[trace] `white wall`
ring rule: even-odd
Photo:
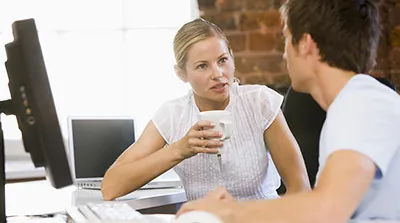
[[[127,115],[136,117],[136,136],[140,135],[144,127],[161,104],[168,100],[183,95],[189,90],[189,86],[184,84],[175,76],[173,68],[174,60],[172,49],[172,38],[180,26],[198,15],[197,0],[156,0],[142,1],[120,0],[90,0],[82,2],[78,0],[62,1],[57,5],[51,0],[28,1],[24,0],[0,1],[0,45],[12,41],[11,28],[12,21],[31,17],[35,18],[55,102],[64,138],[67,137],[66,119],[69,115],[80,116],[100,115],[104,116],[115,115]],[[6,159],[29,158],[29,155],[25,153],[15,117],[2,115],[1,119],[5,136]],[[8,80],[4,67],[0,65],[0,100],[9,99]],[[0,49],[0,61],[6,61],[5,49]],[[91,15],[87,16],[89,10]]]

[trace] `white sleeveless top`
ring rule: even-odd
[[[270,125],[278,114],[283,98],[280,94],[265,86],[259,85],[240,85],[233,83],[230,94],[230,101],[225,110],[230,111],[233,116],[234,128],[232,136],[229,140],[225,141],[222,150],[222,159],[223,171],[220,172],[217,156],[212,154],[198,154],[177,164],[174,169],[182,181],[188,200],[198,199],[206,196],[209,191],[214,189],[218,186],[223,186],[237,199],[241,200],[268,199],[278,198],[276,190],[280,185],[280,177],[272,160],[268,148],[264,145],[263,133]],[[158,110],[152,120],[159,132],[167,143],[171,144],[179,140],[186,135],[188,131],[198,120],[199,110],[194,100],[193,92],[191,90],[186,96],[167,102]]]

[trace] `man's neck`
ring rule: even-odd
[[[341,69],[330,67],[326,65],[322,67],[318,70],[318,74],[316,75],[315,82],[310,90],[310,93],[320,106],[326,111],[333,102],[339,93],[353,76],[356,75],[354,72],[341,70]]]

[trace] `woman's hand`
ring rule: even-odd
[[[215,125],[211,122],[203,120],[201,120],[191,127],[187,134],[180,140],[175,143],[174,142],[174,146],[177,150],[178,154],[182,159],[186,159],[191,157],[199,153],[207,153],[214,154],[218,153],[220,147],[224,144],[218,139],[222,137],[223,133],[212,130]]]

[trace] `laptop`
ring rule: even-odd
[[[104,175],[107,170],[114,162],[129,146],[135,142],[135,130],[134,119],[130,117],[114,116],[116,117],[68,117],[68,134],[69,156],[73,178],[75,185],[80,188],[91,189],[101,189],[101,183]],[[182,187],[182,184],[178,176],[171,170],[156,178],[141,188],[142,189],[169,188]]]

